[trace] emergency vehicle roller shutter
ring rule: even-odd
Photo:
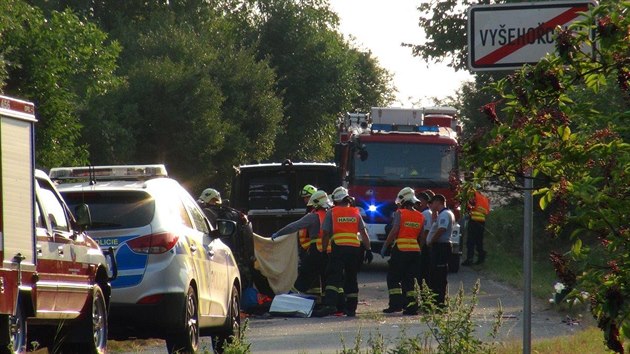
[[[2,228],[2,245],[4,252],[4,261],[5,265],[12,262],[15,255],[20,252],[25,258],[22,264],[34,264],[33,230],[34,216],[33,196],[34,172],[32,168],[32,122],[1,116],[0,121],[1,169],[0,173],[2,186],[2,218],[1,222]]]

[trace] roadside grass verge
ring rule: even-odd
[[[165,346],[164,341],[159,339],[136,339],[134,340],[124,340],[120,341],[114,340],[108,340],[107,344],[107,348],[109,353],[133,352],[141,352],[147,347],[161,346]]]
[[[565,354],[584,353],[597,354],[612,353],[606,347],[603,341],[602,332],[598,328],[590,327],[571,335],[557,337],[532,341],[532,353],[547,354]],[[501,343],[497,348],[497,354],[522,354],[522,342],[514,341]]]
[[[484,246],[488,253],[485,263],[479,266],[473,266],[474,269],[493,279],[500,281],[520,289],[524,288],[523,265],[523,210],[522,205],[512,205],[495,209],[489,214],[486,225],[486,231],[484,235]],[[553,250],[563,251],[570,248],[570,241],[563,239],[553,239],[544,232],[545,218],[541,215],[535,215],[533,229],[532,286],[532,294],[537,298],[547,300],[552,296],[554,283],[558,280],[549,258],[549,253]]]

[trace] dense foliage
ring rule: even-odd
[[[630,338],[630,243],[630,132],[630,12],[630,3],[606,2],[597,7],[580,22],[566,30],[557,29],[557,54],[548,56],[534,67],[526,67],[492,85],[504,108],[499,112],[494,101],[482,107],[493,128],[478,132],[477,138],[465,146],[466,165],[475,171],[476,182],[491,177],[508,183],[519,189],[530,171],[540,208],[549,211],[548,235],[567,235],[566,230],[570,230],[573,246],[566,254],[555,253],[550,256],[564,285],[575,288],[575,296],[583,291],[590,294],[591,310],[605,336],[608,348],[623,353],[623,341]],[[578,49],[584,44],[592,45],[598,43],[595,57]],[[594,40],[589,37],[592,30],[595,34]]]
[[[35,101],[38,121],[36,138],[36,161],[40,167],[49,167],[64,164],[85,164],[88,160],[86,145],[81,143],[81,131],[82,125],[77,113],[86,107],[91,98],[103,94],[118,83],[114,73],[116,68],[115,61],[120,51],[119,46],[115,43],[106,43],[108,37],[94,25],[84,21],[70,11],[52,13],[48,18],[38,9],[30,6],[19,0],[8,0],[0,2],[0,68],[5,68],[0,73],[5,72],[2,91],[7,94]]]
[[[572,246],[568,252],[551,253],[551,259],[561,280],[574,291],[576,298],[588,293],[592,312],[604,334],[608,348],[623,353],[623,342],[630,338],[630,209],[630,2],[602,1],[581,22],[568,29],[556,31],[556,53],[547,57],[534,67],[526,67],[513,73],[486,73],[476,75],[476,81],[462,87],[458,100],[468,131],[466,143],[462,148],[464,167],[473,171],[475,179],[464,186],[463,195],[474,185],[490,181],[508,186],[517,191],[523,191],[524,179],[531,170],[537,202],[537,209],[547,215],[545,235],[534,236],[551,238],[558,237],[570,238]],[[455,69],[464,69],[467,51],[464,39],[466,7],[478,2],[433,1],[420,5],[420,25],[427,31],[428,41],[414,46],[415,54],[426,59],[448,61]],[[578,49],[597,43],[595,55],[586,54]]]
[[[243,0],[129,1],[7,0],[0,3],[0,81],[3,93],[34,101],[37,106],[37,164],[44,168],[66,165],[87,164],[165,163],[171,174],[195,191],[212,184],[222,189],[231,179],[233,165],[271,159],[325,160],[332,158],[332,145],[337,117],[346,111],[391,102],[393,89],[389,73],[380,67],[371,53],[359,51],[338,32],[338,19],[325,0],[294,1],[284,0]]]

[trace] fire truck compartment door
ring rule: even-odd
[[[2,194],[0,220],[0,249],[4,255],[4,267],[15,268],[14,258],[19,254],[24,257],[22,261],[22,268],[34,265],[34,179],[32,141],[32,122],[0,115],[0,146],[1,150],[0,179]]]

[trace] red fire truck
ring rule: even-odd
[[[39,348],[47,347],[51,353],[55,347],[64,351],[71,346],[80,352],[89,353],[102,353],[106,351],[108,306],[111,290],[108,272],[109,262],[101,251],[97,243],[81,231],[90,222],[88,206],[84,205],[75,211],[80,221],[75,219],[53,184],[44,172],[34,168],[34,107],[32,103],[0,96],[0,337],[0,353],[23,353],[27,351],[30,343],[37,342]]]
[[[418,192],[428,189],[447,198],[447,204],[455,213],[459,220],[458,204],[454,197],[459,177],[456,149],[458,133],[461,131],[455,108],[448,107],[403,108],[373,107],[370,113],[348,113],[339,125],[339,140],[335,150],[335,159],[340,168],[342,180],[349,190],[350,195],[354,197],[368,227],[373,250],[379,250],[387,235],[385,229],[395,209],[395,199],[400,189],[408,186],[413,188]],[[451,241],[454,255],[450,269],[455,272],[458,268],[460,251],[459,238],[459,225],[456,225]]]

